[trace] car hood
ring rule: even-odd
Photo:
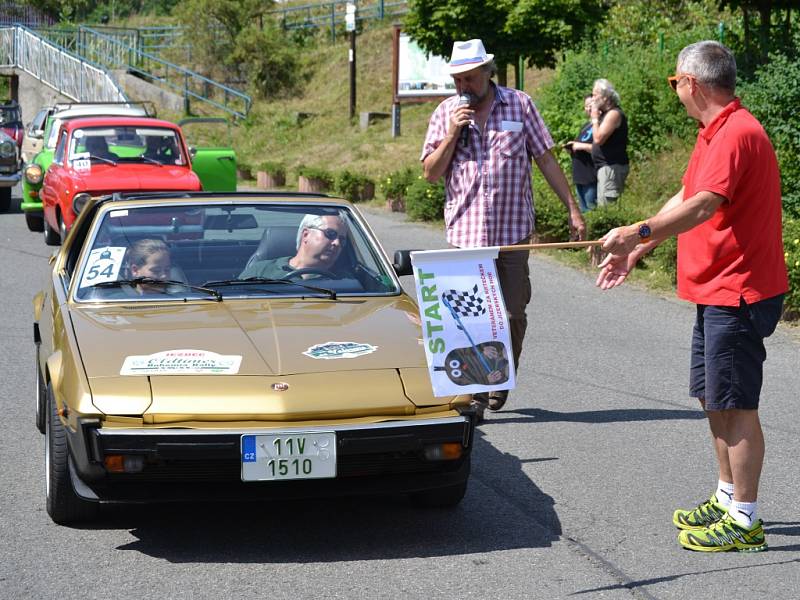
[[[119,414],[148,414],[157,422],[192,419],[246,418],[295,419],[321,415],[360,416],[371,414],[407,414],[415,408],[408,395],[418,396],[425,405],[446,403],[432,398],[427,380],[426,362],[416,306],[405,297],[385,298],[346,298],[335,301],[310,301],[298,299],[235,300],[202,304],[145,304],[78,306],[71,311],[74,330],[96,406],[103,412]],[[195,356],[216,363],[219,369],[201,374],[170,373],[177,350],[183,358]],[[142,371],[130,370],[131,365],[145,365]]]
[[[82,190],[97,194],[121,191],[155,190],[159,191],[186,190],[200,190],[200,184],[198,176],[187,167],[122,163],[117,166],[93,163],[90,171],[76,173],[76,186]]]

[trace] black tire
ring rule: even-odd
[[[60,246],[61,240],[57,232],[52,229],[46,219],[43,218],[43,228],[44,238],[46,245],[51,246]]]
[[[0,212],[6,212],[10,209],[12,196],[12,187],[5,187],[0,189]]]
[[[36,351],[36,379],[35,383],[36,387],[36,426],[40,433],[44,434],[46,430],[47,400],[47,391],[41,371],[39,360],[39,347],[37,344]]]
[[[57,221],[59,229],[59,236],[62,243],[64,242],[67,236],[67,229],[63,219],[63,216],[59,213],[57,217]]]
[[[70,478],[69,467],[70,458],[65,429],[56,411],[56,405],[53,394],[52,388],[48,383],[47,390],[47,424],[45,436],[46,455],[45,459],[46,481],[46,509],[52,520],[58,524],[65,524],[92,519],[97,514],[98,504],[80,498],[75,492]]]
[[[26,212],[25,215],[26,224],[29,230],[33,232],[43,232],[43,218],[41,214],[36,213]]]

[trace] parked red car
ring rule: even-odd
[[[57,246],[65,237],[82,205],[91,197],[120,192],[149,191],[200,191],[202,187],[198,175],[192,171],[191,158],[179,126],[169,122],[151,118],[129,117],[93,117],[70,120],[62,126],[54,154],[53,162],[45,175],[41,195],[43,206],[45,243]]]
[[[10,100],[0,105],[0,130],[15,141],[19,150],[23,142],[24,131],[20,106],[15,100]]]

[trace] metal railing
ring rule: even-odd
[[[240,118],[245,118],[249,111],[252,101],[250,96],[195,72],[165,60],[151,53],[142,51],[135,46],[125,43],[115,36],[111,36],[88,27],[81,27],[82,34],[76,38],[76,51],[90,60],[110,69],[122,69],[139,76],[148,81],[158,82],[183,97],[185,111],[189,112],[191,101],[195,100],[209,105]]]
[[[163,52],[174,51],[188,55],[190,47],[183,36],[184,28],[180,26],[158,26],[135,28],[131,28],[97,25],[66,27],[62,26],[37,28],[36,32],[68,49],[77,49],[81,43],[81,38],[85,36],[87,27],[93,32],[97,32],[112,37],[125,44],[136,48],[141,51],[160,56]]]
[[[0,65],[21,69],[56,90],[61,94],[77,101],[101,101],[124,102],[129,100],[112,76],[98,64],[77,55],[66,48],[44,38],[24,26],[17,25],[13,27],[0,28]]]
[[[337,27],[344,27],[347,0],[332,0],[334,1],[308,5],[287,7],[267,12],[265,15],[274,17],[285,30],[317,28],[329,28],[332,41],[336,41]],[[371,3],[357,3],[356,21],[363,21],[396,17],[408,12],[408,2],[404,0],[397,0],[390,2],[383,0],[378,0]]]

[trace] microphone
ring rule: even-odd
[[[465,148],[468,144],[469,136],[469,124],[463,126],[460,135],[460,145]],[[473,100],[472,94],[467,93],[463,93],[459,96],[459,100],[457,106],[470,106]]]

